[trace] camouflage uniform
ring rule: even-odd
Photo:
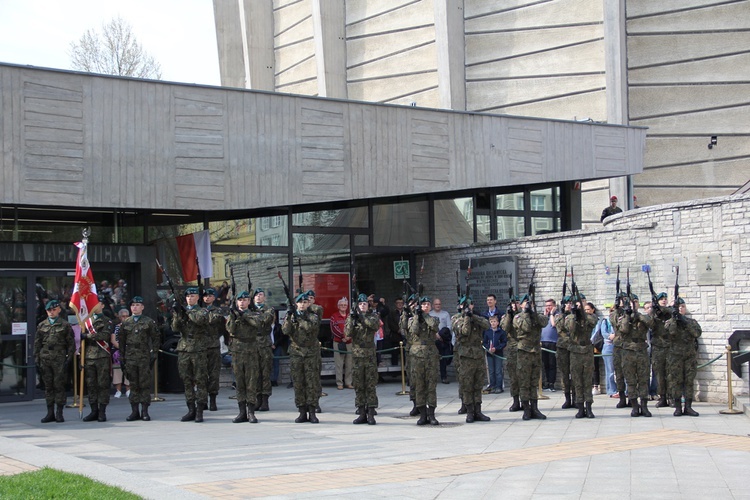
[[[632,317],[620,310],[617,316],[616,329],[621,332],[622,360],[625,380],[628,388],[628,395],[632,403],[636,398],[640,398],[642,403],[648,400],[650,368],[648,354],[647,338],[648,330],[654,324],[651,316],[634,311]]]
[[[516,372],[519,379],[520,398],[524,409],[523,420],[534,418],[545,419],[544,415],[540,413],[537,407],[538,393],[538,386],[541,375],[541,331],[548,321],[548,316],[539,313],[522,311],[514,316],[513,323],[517,333],[518,344],[517,357],[517,367]]]
[[[272,392],[272,386],[270,378],[273,365],[273,352],[271,338],[270,334],[273,327],[275,316],[275,312],[273,308],[269,306],[262,306],[259,308],[255,307],[258,314],[258,323],[256,331],[257,339],[258,361],[258,373],[256,379],[255,389],[256,395],[262,399],[257,403],[263,411],[268,410],[268,399]]]
[[[360,410],[378,407],[378,400],[376,390],[378,379],[378,374],[376,356],[376,347],[374,336],[379,327],[379,319],[376,313],[370,311],[363,314],[358,314],[355,321],[350,315],[345,322],[344,337],[352,339],[353,370],[352,377],[355,393],[355,405],[360,411],[360,417],[364,417],[366,412]]]
[[[517,333],[513,323],[514,314],[510,314],[506,313],[501,319],[500,324],[501,328],[506,332],[508,341],[504,353],[506,358],[505,371],[506,376],[510,378],[510,392],[514,402],[510,409],[512,411],[516,411],[520,409],[520,386],[517,371],[517,356],[518,346]]]
[[[410,341],[409,354],[412,365],[411,372],[411,381],[414,385],[415,403],[418,408],[428,406],[433,413],[437,403],[436,389],[439,372],[439,355],[435,342],[435,336],[439,329],[439,318],[430,316],[426,313],[419,314],[420,309],[409,321],[408,329]]]
[[[590,405],[593,401],[591,381],[593,377],[594,353],[590,338],[597,321],[593,315],[580,311],[568,314],[564,321],[566,331],[569,336],[568,350],[570,357],[570,368],[571,380],[576,396],[575,401],[580,413],[584,403],[587,403],[587,413],[590,413]]]
[[[91,335],[84,329],[81,334],[81,338],[86,340],[84,355],[84,374],[91,412],[83,421],[89,421],[94,420],[105,421],[106,417],[99,419],[99,412],[104,413],[110,399],[111,377],[111,354],[109,350],[109,344],[111,336],[112,324],[110,320],[102,314],[95,314],[91,318],[95,334]],[[103,347],[97,342],[102,342]]]
[[[121,365],[126,372],[130,385],[130,393],[129,400],[132,405],[142,404],[144,419],[148,416],[147,409],[150,404],[151,385],[153,380],[152,367],[161,343],[161,333],[155,321],[146,315],[137,316],[131,316],[125,319],[120,328],[119,336]]]
[[[236,395],[241,414],[237,421],[247,421],[247,405],[252,415],[257,404],[257,379],[259,371],[258,342],[257,330],[262,317],[259,313],[249,310],[241,311],[231,310],[230,316],[226,323],[227,330],[231,339],[230,350],[232,354],[232,367],[236,384]]]
[[[291,375],[294,382],[295,405],[302,412],[304,408],[312,408],[311,413],[317,407],[321,394],[320,371],[320,344],[318,338],[320,319],[317,315],[307,311],[301,312],[296,311],[288,313],[282,326],[282,332],[292,340],[289,349],[291,365]]]
[[[208,322],[208,314],[206,310],[198,306],[187,306],[184,313],[176,313],[172,319],[172,330],[181,334],[177,347],[178,357],[178,369],[184,385],[185,398],[189,409],[196,407],[201,410],[206,408],[207,398],[207,371],[204,338],[209,335],[207,330]],[[195,385],[198,391],[194,391]]]
[[[613,340],[613,360],[616,382],[616,386],[620,400],[617,407],[621,408],[625,406],[626,390],[626,383],[624,373],[623,358],[622,337],[621,332],[617,325],[617,309],[616,309],[610,313],[610,323],[612,324],[615,336]]]
[[[670,337],[671,345],[668,356],[668,385],[675,403],[675,407],[681,403],[681,399],[684,394],[686,410],[691,407],[694,391],[694,381],[697,369],[697,353],[695,347],[695,340],[701,336],[702,330],[697,321],[691,318],[680,315],[679,319],[671,318],[666,322],[665,326]]]
[[[414,407],[411,412],[411,416],[416,416],[417,412],[416,407],[416,397],[415,378],[412,373],[413,365],[413,360],[409,357],[410,348],[414,340],[409,329],[409,324],[413,314],[406,306],[402,315],[401,315],[399,327],[404,341],[404,361],[406,365],[405,372],[408,379],[409,389],[409,397],[412,402]],[[454,369],[457,369],[457,367],[454,362]]]
[[[657,383],[657,393],[661,397],[657,406],[667,406],[666,400],[670,396],[668,387],[667,372],[667,360],[670,347],[670,341],[668,333],[664,324],[672,314],[672,310],[667,307],[660,307],[655,304],[653,308],[654,316],[654,323],[652,328],[651,341],[651,362],[653,370]]]
[[[556,355],[557,361],[557,365],[560,369],[562,377],[561,378],[565,399],[562,408],[570,408],[576,399],[575,394],[575,389],[571,379],[571,352],[568,348],[570,343],[569,332],[567,326],[567,318],[570,314],[564,311],[554,316],[556,326],[558,335]],[[571,401],[571,389],[574,395]],[[565,304],[562,304],[563,309]]]
[[[482,389],[485,385],[487,372],[485,352],[483,346],[483,333],[491,327],[486,317],[474,314],[470,310],[452,316],[452,329],[456,333],[457,345],[460,341],[461,346],[456,357],[460,360],[461,369],[459,373],[459,385],[461,389],[462,401],[466,407],[466,421],[470,423],[476,420],[489,421],[488,417],[481,412],[482,398]]]
[[[75,340],[74,333],[69,323],[63,317],[59,317],[51,323],[49,319],[44,319],[37,326],[34,344],[34,356],[37,366],[41,367],[43,380],[45,387],[45,398],[48,409],[57,403],[60,414],[66,402],[65,386],[67,378],[67,367],[75,352]]]
[[[211,402],[211,411],[216,411],[216,398],[218,394],[220,386],[221,353],[220,346],[220,337],[224,335],[226,321],[221,309],[211,304],[205,308],[208,315],[207,335],[200,337],[199,342],[204,345],[201,346],[206,355],[207,389]]]

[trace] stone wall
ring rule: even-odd
[[[750,328],[750,258],[749,224],[750,194],[725,197],[670,204],[629,211],[609,218],[598,228],[442,249],[418,255],[417,262],[426,261],[423,282],[428,295],[442,297],[447,305],[456,294],[455,273],[461,259],[503,256],[515,256],[518,260],[517,290],[524,292],[535,268],[537,305],[541,308],[545,298],[552,297],[558,300],[566,267],[574,266],[577,287],[601,310],[614,301],[616,268],[620,265],[622,285],[624,289],[628,269],[633,291],[645,300],[650,296],[644,265],[650,265],[652,280],[657,291],[667,291],[672,301],[674,286],[674,266],[679,266],[680,295],[687,303],[689,312],[702,326],[703,334],[700,340],[699,365],[725,352],[728,337],[736,330]],[[698,371],[696,400],[727,402],[727,372],[725,358]],[[719,285],[701,285],[705,280],[700,272],[706,263],[708,253],[714,266],[720,265],[722,271]],[[744,365],[742,380],[733,375],[734,394],[748,394],[748,367]],[[506,290],[496,290],[503,304]],[[480,306],[484,306],[484,297],[474,297]]]

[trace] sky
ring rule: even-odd
[[[0,62],[51,68],[72,69],[69,52],[71,42],[77,42],[87,29],[101,30],[101,26],[118,15],[131,25],[138,41],[162,66],[162,80],[167,81],[213,85],[220,85],[220,79],[212,0],[0,0]]]

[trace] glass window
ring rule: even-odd
[[[209,228],[212,244],[251,245],[256,245],[255,219],[241,219],[209,222]]]
[[[434,202],[435,218],[435,233],[436,247],[449,246],[459,244],[464,244],[473,243],[474,239],[473,232],[473,205],[472,198],[459,198],[451,200],[437,200]]]
[[[532,217],[531,220],[532,235],[543,234],[553,232],[553,218],[541,217]]]
[[[279,234],[275,234],[271,236],[271,240],[270,244],[273,246],[280,246],[280,236]]]
[[[368,212],[367,207],[356,207],[346,209],[328,210],[300,213],[294,214],[293,220],[295,225],[299,226],[316,227],[343,227],[364,228],[368,227]]]
[[[416,202],[389,204],[378,204],[373,206],[374,234],[374,246],[420,246],[427,247],[429,243],[428,201],[418,201]]]
[[[259,220],[261,220],[261,229],[265,231],[266,231],[270,229],[270,218],[268,217],[263,217]]]
[[[511,211],[524,210],[524,197],[523,193],[511,193],[509,194],[502,194],[496,195],[496,209],[499,210]]]
[[[520,216],[499,216],[496,218],[497,226],[497,233],[498,239],[510,239],[520,237],[525,235],[524,221],[524,217]]]
[[[555,187],[553,192],[553,188],[548,188],[531,192],[531,211],[554,211],[556,203],[559,207],[557,192],[559,188]],[[556,195],[553,197],[553,193]]]
[[[233,274],[237,293],[251,289],[263,288],[266,297],[266,303],[276,308],[282,305],[286,307],[286,298],[281,281],[278,277],[277,271],[281,271],[284,278],[288,283],[288,256],[284,254],[258,253],[254,254],[238,253],[212,252],[212,256],[214,263],[214,275],[209,282],[219,293],[219,300],[221,305],[229,305],[232,299],[231,286]]]
[[[477,238],[478,242],[489,241],[491,235],[490,230],[491,219],[489,215],[477,215]]]

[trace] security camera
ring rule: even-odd
[[[711,136],[710,141],[708,145],[708,149],[713,149],[713,147],[717,145],[717,136]]]

